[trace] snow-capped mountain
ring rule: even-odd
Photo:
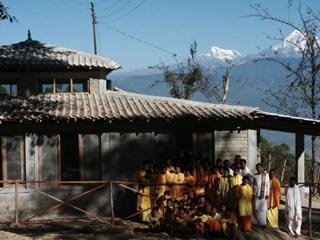
[[[240,53],[238,51],[234,50],[227,50],[219,48],[220,47],[213,46],[208,53],[202,54],[201,54],[197,57],[199,64],[207,65],[210,64],[214,64],[222,65],[226,64],[227,61],[234,62],[238,62],[242,57]]]
[[[293,32],[284,39],[284,41],[279,44],[272,46],[268,49],[267,50],[263,50],[260,54],[268,57],[273,57],[275,56],[283,58],[299,58],[301,57],[301,53],[306,47],[306,40],[302,33],[297,30],[294,30]],[[320,39],[316,38],[318,42],[319,43],[320,43]]]
[[[272,50],[274,56],[275,52],[278,56],[286,58],[297,58],[301,56],[301,52],[305,47],[306,46],[306,42],[305,38],[299,31],[295,30],[286,38],[285,38],[283,42],[279,44],[272,47],[271,48],[271,52]]]
[[[250,60],[263,57],[275,57],[275,56],[283,58],[297,58],[301,57],[301,51],[306,47],[306,41],[303,35],[299,31],[295,30],[285,38],[284,41],[279,44],[270,47],[270,48],[263,50],[257,54],[250,54],[244,57],[236,50],[228,50],[213,46],[208,53],[198,55],[198,60],[199,64],[209,67],[214,67],[213,68],[218,66],[225,65],[227,61],[231,62],[234,65],[242,64]]]

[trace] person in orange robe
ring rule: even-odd
[[[185,172],[184,185],[184,190],[183,188],[184,193],[190,193],[190,197],[193,197],[193,190],[195,182],[195,180],[193,176],[191,175],[189,171],[187,171]]]
[[[195,198],[200,195],[204,195],[205,194],[206,176],[206,172],[204,168],[201,164],[200,160],[197,160],[194,167],[192,171],[192,176],[194,177],[195,183],[194,194],[194,198]]]
[[[278,217],[279,208],[280,204],[281,190],[280,181],[276,178],[274,169],[271,169],[269,172],[270,184],[270,188],[269,197],[267,200],[267,204],[268,208],[267,213],[267,222],[270,227],[275,228],[279,228]]]
[[[218,203],[218,193],[217,193],[219,186],[219,177],[223,176],[219,173],[219,168],[216,166],[214,166],[213,171],[213,173],[209,176],[207,184],[208,186],[208,191],[207,195],[212,205],[217,207]]]
[[[221,226],[220,219],[221,221],[221,216],[218,212],[217,208],[216,207],[212,207],[211,213],[213,213],[208,217],[210,218],[206,221],[206,225],[208,232],[209,237],[219,237],[221,234]]]

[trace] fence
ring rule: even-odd
[[[112,181],[26,181],[16,180],[14,181],[0,181],[3,187],[0,191],[2,191],[14,188],[14,216],[12,219],[1,216],[0,217],[8,222],[21,223],[27,223],[36,218],[46,214],[64,205],[70,207],[70,208],[83,214],[90,218],[93,218],[103,223],[109,223],[114,224],[115,215],[114,212],[114,208],[113,187],[115,184],[123,188],[131,190],[133,192],[137,193],[138,191],[126,185],[134,185],[138,182]],[[33,192],[38,193],[44,196],[57,202],[57,203],[50,207],[39,211],[34,214],[33,215],[23,219],[20,219],[19,212],[24,211],[20,205],[20,199],[19,195],[21,188],[25,189],[28,188],[33,190]],[[111,221],[104,217],[97,216],[97,214],[88,211],[75,205],[74,202],[79,199],[103,188],[109,187],[109,199],[106,199],[105,204],[109,204],[109,208],[111,213],[109,217]],[[42,190],[42,186],[58,186],[62,187],[67,185],[71,185],[84,186],[90,187],[90,189],[84,191],[69,198],[63,200],[62,198],[55,196],[51,193],[48,193]],[[130,216],[126,217],[129,218],[139,214],[140,213],[135,213],[135,215]],[[146,195],[142,193],[138,194]]]
[[[114,191],[114,185],[120,186],[122,188],[129,190],[134,193],[144,196],[154,198],[154,197],[140,192],[134,188],[128,185],[137,185],[139,182],[117,181],[22,181],[18,180],[16,181],[0,181],[4,186],[0,191],[10,188],[12,189],[14,185],[14,216],[12,219],[8,219],[2,216],[0,216],[4,219],[9,222],[20,223],[28,223],[32,220],[36,218],[44,215],[64,205],[85,215],[90,218],[95,219],[101,223],[110,224],[111,222],[112,226],[115,222],[114,201],[113,195]],[[21,186],[24,188],[30,188],[34,191],[57,202],[56,204],[45,209],[37,212],[31,216],[26,217],[28,218],[21,219],[19,215],[19,211],[24,210],[20,208],[19,190]],[[97,216],[97,214],[88,211],[75,205],[73,202],[83,197],[100,189],[109,187],[109,199],[106,198],[105,204],[109,206],[110,216],[106,217]],[[45,186],[53,185],[58,186],[72,185],[83,186],[93,186],[86,190],[69,198],[63,200],[58,197],[48,193],[41,190],[41,186]],[[150,209],[143,209],[123,218],[123,220],[129,219],[136,216]],[[148,184],[148,186],[160,186],[157,184]],[[305,186],[305,183],[297,183],[302,186]],[[186,185],[184,184],[173,184],[176,185]],[[36,185],[39,187],[36,188],[32,185]]]

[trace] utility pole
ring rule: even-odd
[[[94,7],[94,6],[93,2],[90,2],[91,6],[91,14],[92,18],[93,32],[94,49],[94,54],[97,55],[97,51],[96,36],[96,22],[97,24],[96,17]]]

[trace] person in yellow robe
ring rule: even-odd
[[[229,206],[233,209],[236,214],[238,213],[238,205],[239,207],[238,200],[238,189],[239,187],[242,183],[242,178],[243,178],[239,173],[239,169],[240,168],[236,167],[234,169],[234,174],[230,179],[230,188],[229,201]]]
[[[278,217],[279,208],[280,204],[281,190],[280,181],[276,178],[274,169],[269,170],[270,186],[269,197],[267,200],[267,204],[268,208],[267,213],[267,222],[270,227],[275,228],[279,228]]]
[[[184,236],[191,232],[191,225],[192,217],[188,214],[186,209],[183,207],[179,207],[178,210],[178,212],[175,217],[174,224],[174,232],[180,234],[181,234]]]
[[[202,208],[198,208],[196,213],[192,220],[192,222],[195,228],[196,232],[199,236],[204,237],[205,231],[205,223],[210,219],[209,215],[204,213],[204,209]]]
[[[230,188],[230,184],[229,169],[227,168],[225,168],[223,172],[223,174],[219,179],[219,187],[218,191],[219,199],[219,205],[223,204],[227,204],[228,196]]]
[[[175,174],[174,172],[171,176],[171,185],[172,183],[171,190],[171,196],[175,199],[179,200],[183,198],[183,186],[184,180],[185,178],[183,173],[181,173],[181,170],[179,166],[176,166],[175,169]]]
[[[157,197],[158,198],[163,195],[166,190],[170,190],[170,188],[169,184],[171,180],[171,174],[168,170],[166,166],[163,166],[161,170],[161,174],[158,176],[157,181],[158,194]]]
[[[232,239],[236,236],[238,228],[238,225],[237,220],[235,215],[231,209],[227,209],[225,213],[221,216],[221,221],[220,219],[221,225],[221,227],[223,235],[228,239]]]
[[[252,223],[252,204],[253,190],[249,184],[249,177],[245,175],[242,179],[242,183],[239,187],[238,189],[239,209],[239,220],[240,230],[241,230],[247,233],[251,231]]]
[[[151,212],[151,208],[150,189],[150,181],[152,172],[148,164],[149,163],[145,163],[143,169],[139,170],[138,174],[137,175],[137,180],[139,184],[139,188],[138,192],[143,194],[138,194],[137,199],[137,211],[141,211],[141,219],[144,223],[146,220],[148,216]]]

